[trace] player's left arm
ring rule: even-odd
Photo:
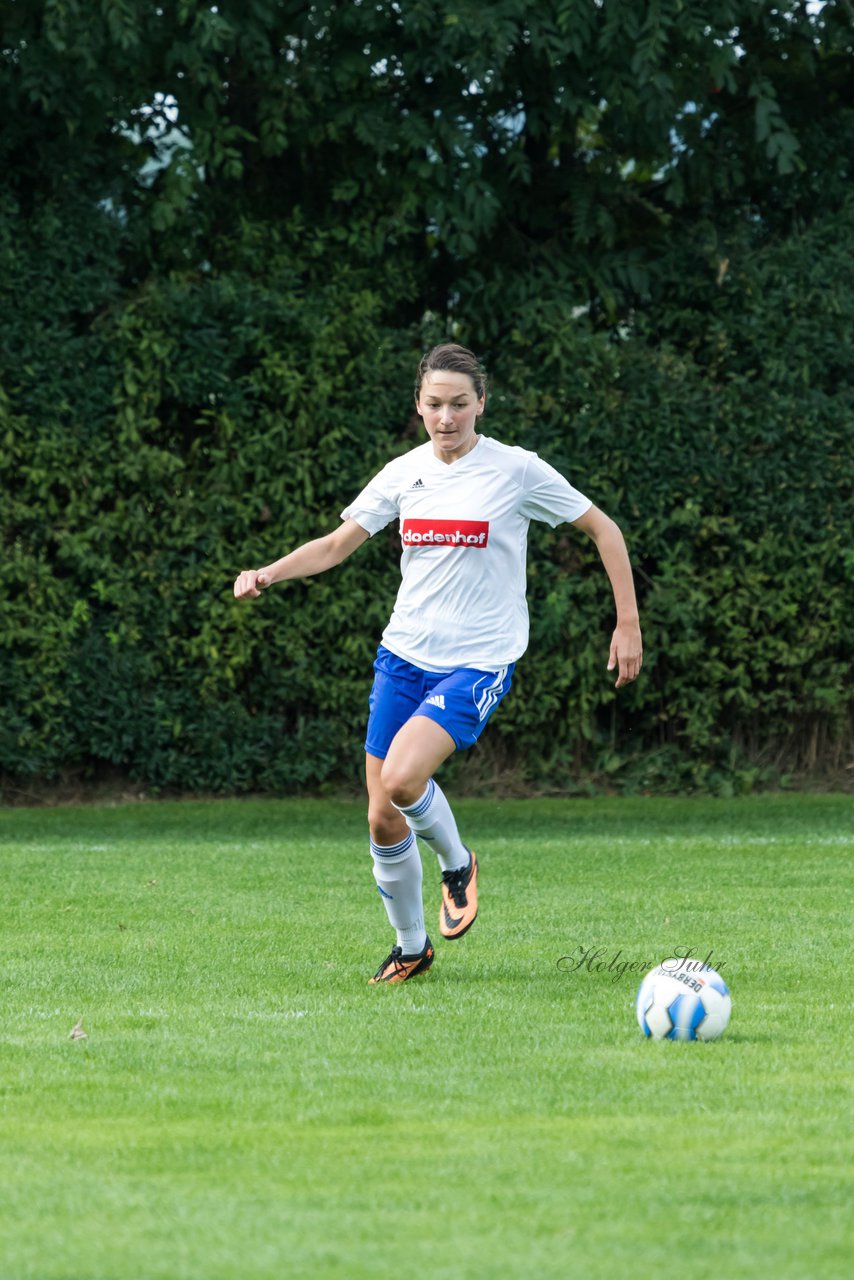
[[[624,539],[619,526],[608,516],[594,505],[584,515],[572,522],[574,526],[588,535],[595,543],[613,589],[617,618],[617,623],[612,637],[607,670],[619,669],[615,687],[619,688],[636,679],[642,667],[642,642],[638,610],[630,561]]]

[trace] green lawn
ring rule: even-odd
[[[654,1276],[826,1280],[852,1274],[851,897],[854,799],[836,796],[765,796],[735,800],[468,801],[458,804],[461,830],[481,855],[481,918],[457,944],[437,936],[438,871],[425,852],[428,925],[438,954],[432,972],[404,986],[373,988],[365,983],[391,945],[371,873],[362,805],[339,802],[218,802],[2,812],[0,860],[5,888],[0,939],[0,1275],[3,1280],[274,1280],[576,1277],[633,1280]],[[686,946],[702,957],[712,948],[733,993],[733,1018],[724,1039],[709,1045],[646,1042],[634,1018],[636,976],[557,965],[580,947],[650,965]],[[89,1038],[72,1041],[67,1034],[80,1017]]]

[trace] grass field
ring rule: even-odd
[[[229,1280],[538,1277],[827,1280],[852,1274],[852,1100],[851,896],[854,799],[830,796],[769,796],[736,800],[461,801],[459,824],[482,858],[480,919],[466,939],[446,944],[437,936],[438,872],[425,853],[425,883],[436,962],[430,974],[403,986],[374,988],[365,983],[391,945],[370,869],[362,806],[343,802],[211,802],[2,812],[0,821],[3,881],[0,1083],[0,1277],[4,1280]],[[616,972],[620,962],[650,965],[686,946],[701,958],[712,949],[733,992],[733,1020],[715,1044],[650,1043],[641,1037],[632,1006],[639,975]],[[592,948],[611,969],[557,963]],[[80,1017],[88,1038],[68,1039]]]

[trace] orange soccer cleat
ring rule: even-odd
[[[370,980],[368,984],[377,984],[383,982],[402,982],[426,972],[431,966],[434,958],[434,950],[428,936],[423,951],[413,956],[403,956],[402,948],[398,945],[393,948],[390,954]]]
[[[441,934],[448,939],[455,939],[463,936],[475,921],[478,911],[477,883],[478,863],[474,851],[469,850],[470,862],[469,867],[451,871],[445,871],[442,876],[442,902],[439,921]]]

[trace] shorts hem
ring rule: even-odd
[[[419,716],[429,719],[442,727],[454,743],[455,750],[467,749],[475,744],[473,742],[463,741],[442,722],[438,711],[434,714],[430,707],[424,708],[420,707],[410,715],[409,720]],[[391,743],[383,750],[367,741],[364,745],[365,754],[381,760],[386,760]]]
[[[454,743],[456,750],[464,749],[474,744],[461,740],[443,721],[440,713],[438,709],[434,710],[431,706],[422,704],[411,714],[410,719],[421,717],[429,719],[443,728]]]

